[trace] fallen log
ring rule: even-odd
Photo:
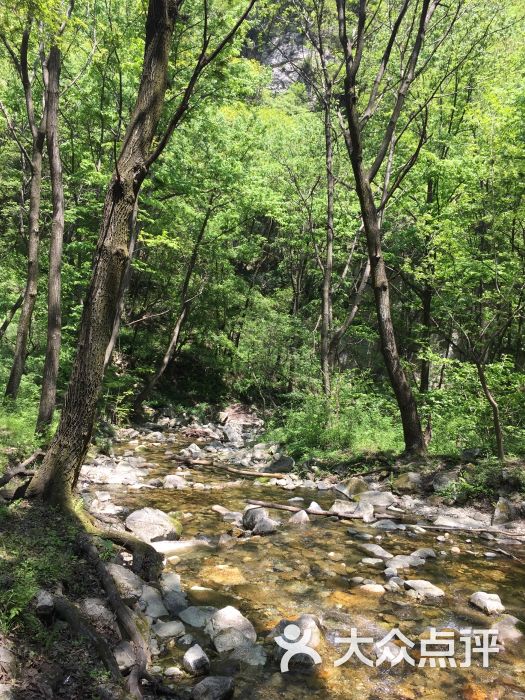
[[[7,470],[5,474],[0,477],[0,487],[5,485],[14,478],[22,476],[25,477],[32,477],[35,472],[26,469],[35,462],[38,458],[44,454],[42,450],[38,450],[24,461],[8,470]]]
[[[192,466],[198,466],[207,467],[211,469],[220,469],[237,475],[248,476],[255,478],[264,477],[276,478],[278,479],[285,478],[289,475],[283,473],[261,472],[245,469],[240,469],[221,464],[212,460],[198,459],[190,459],[179,456],[174,456],[170,459]]]

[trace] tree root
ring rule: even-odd
[[[123,685],[123,678],[114,655],[106,641],[86,619],[81,614],[75,606],[63,596],[55,595],[53,598],[54,611],[59,618],[67,622],[76,636],[87,638],[94,646],[100,658],[111,675],[112,679],[121,686]]]

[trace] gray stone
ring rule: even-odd
[[[187,624],[196,628],[202,628],[206,625],[214,614],[218,611],[217,608],[210,606],[192,606],[178,613],[180,619]]]
[[[385,560],[392,559],[393,555],[387,551],[379,545],[375,544],[360,544],[358,548],[367,553],[372,555],[377,558]]]
[[[182,490],[190,488],[189,482],[183,477],[179,475],[171,474],[173,475],[167,475],[162,482],[165,489],[173,489]]]
[[[381,519],[374,523],[373,523],[372,527],[384,531],[394,531],[398,530],[402,531],[406,530],[406,526],[402,524],[397,523],[392,520],[388,519]]]
[[[316,502],[312,501],[308,507],[307,510],[313,512],[313,513],[318,512],[323,512],[323,510],[320,505]]]
[[[8,649],[6,647],[0,646],[0,669],[9,677],[15,676],[17,668],[17,663],[15,655]]]
[[[297,626],[301,632],[301,636],[308,632],[310,638],[308,642],[308,646],[314,649],[318,647],[321,641],[320,623],[316,616],[309,614],[304,614],[295,620],[282,619],[269,634],[267,640],[274,640],[279,636],[283,636],[285,628],[291,624]],[[311,668],[314,664],[312,658],[306,654],[296,654],[290,661],[290,668],[298,667],[301,668]],[[275,660],[278,664],[286,651],[275,643],[273,654]]]
[[[182,622],[176,620],[172,620],[165,622],[159,620],[151,627],[156,636],[162,639],[169,639],[183,636],[185,633],[185,628]]]
[[[347,501],[340,500],[336,500],[329,511],[338,515],[352,515],[356,511],[357,505],[356,503]]]
[[[299,526],[303,526],[309,524],[310,519],[306,511],[302,510],[292,515],[288,520],[288,524],[293,525]]]
[[[161,595],[157,589],[149,585],[144,584],[142,594],[139,602],[147,615],[155,620],[161,617],[167,617],[169,614],[163,602]]]
[[[492,525],[499,525],[504,524],[513,520],[520,515],[514,503],[505,498],[500,497],[496,505],[492,519]]]
[[[209,676],[196,685],[193,689],[191,696],[192,700],[227,700],[233,696],[234,688],[234,679],[230,677],[220,676]]]
[[[359,587],[360,590],[367,593],[382,594],[386,591],[383,585],[375,583],[368,583],[360,586]]]
[[[186,651],[182,660],[182,665],[187,672],[193,675],[199,675],[208,673],[210,669],[210,662],[208,657],[199,644],[195,644]]]
[[[384,563],[383,559],[378,558],[366,557],[362,559],[360,563],[366,566],[380,567],[384,565]]]
[[[183,540],[177,541],[171,540],[155,541],[150,543],[156,551],[167,557],[171,557],[177,555],[184,554],[202,549],[213,549],[213,545],[205,539],[196,539]]]
[[[130,642],[126,641],[121,641],[113,650],[113,652],[120,670],[125,673],[125,672],[129,671],[136,662],[134,650]]]
[[[120,565],[112,563],[107,563],[106,568],[113,579],[120,595],[126,604],[132,604],[138,600],[141,596],[144,583],[141,578],[129,569]]]
[[[517,626],[520,622],[517,618],[511,615],[504,615],[499,621],[491,625],[491,629],[498,629],[497,643],[504,645],[508,643],[513,643],[521,639],[523,635]]]
[[[255,642],[257,637],[256,632],[251,622],[232,606],[228,606],[215,612],[209,620],[205,627],[205,631],[212,639],[218,651],[230,650],[239,646],[247,641],[251,642]],[[238,635],[244,638],[242,640]]]
[[[229,660],[239,661],[250,666],[263,666],[266,664],[267,656],[265,650],[261,645],[249,643],[245,643],[235,648],[229,656]]]
[[[81,602],[80,607],[82,612],[96,625],[107,626],[111,628],[115,628],[115,619],[114,615],[101,598],[86,598]]]
[[[277,521],[270,518],[260,518],[256,523],[252,531],[252,535],[268,535],[274,533],[277,529],[280,523]]]
[[[47,617],[51,615],[53,611],[54,607],[53,596],[47,591],[42,589],[37,593],[35,607],[37,615],[41,617]]]
[[[436,558],[436,555],[435,551],[431,548],[420,548],[412,552],[411,556],[417,557],[423,559],[432,558]]]
[[[434,526],[457,528],[471,528],[478,529],[484,526],[480,521],[465,515],[459,515],[458,517],[443,515],[439,515],[434,521]]]
[[[445,595],[444,591],[430,582],[425,580],[405,580],[405,587],[410,590],[413,590],[418,598],[423,600],[428,599],[434,599],[442,597]]]
[[[376,507],[387,507],[393,504],[396,500],[393,494],[387,491],[365,491],[358,494],[356,497],[360,504],[370,504]]]
[[[335,485],[333,488],[337,491],[348,497],[367,491],[369,487],[365,479],[358,477],[351,477],[346,480]]]
[[[295,462],[293,458],[283,455],[281,455],[265,468],[265,471],[272,473],[287,473],[291,472],[295,464]]]
[[[148,507],[130,513],[125,521],[126,527],[142,540],[149,543],[165,540],[178,540],[181,533],[180,524],[161,510]]]
[[[425,564],[425,559],[411,555],[397,555],[388,561],[388,566],[397,569],[401,569],[421,566]]]
[[[401,474],[394,480],[392,485],[395,490],[400,493],[409,492],[419,489],[422,481],[421,474],[417,472],[408,471]]]
[[[244,528],[248,530],[253,530],[257,522],[264,519],[269,519],[269,515],[268,511],[264,508],[259,507],[255,506],[247,506],[243,513],[242,523]]]
[[[503,613],[505,609],[498,594],[492,593],[487,593],[479,590],[470,597],[469,602],[475,607],[490,615]]]

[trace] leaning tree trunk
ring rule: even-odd
[[[483,392],[491,408],[493,419],[493,423],[496,440],[496,447],[498,458],[503,462],[505,458],[505,454],[503,432],[498,404],[491,392],[487,382],[484,362],[480,361],[475,361],[478,375]]]
[[[0,326],[0,340],[2,339],[6,332],[10,324],[16,313],[23,303],[24,295],[25,294],[21,293],[15,302],[8,311],[6,316],[4,320]]]
[[[321,365],[323,385],[323,389],[326,396],[330,396],[331,388],[330,343],[332,327],[332,285],[333,263],[334,227],[334,201],[335,179],[333,171],[333,146],[331,116],[331,105],[330,94],[327,92],[323,106],[324,112],[325,158],[327,195],[326,224],[326,248],[323,274],[322,295],[321,324]]]
[[[42,495],[46,501],[62,505],[69,503],[75,483],[92,434],[98,398],[102,384],[106,350],[112,333],[121,285],[128,258],[129,241],[136,199],[147,172],[147,163],[151,146],[161,114],[166,90],[169,52],[179,2],[172,0],[149,0],[143,68],[136,102],[106,194],[100,232],[94,259],[92,276],[84,306],[76,355],[58,429],[47,451],[40,470],[28,489],[28,495]]]
[[[59,86],[61,63],[61,54],[57,45],[51,47],[48,62],[47,136],[47,144],[50,172],[53,213],[49,254],[48,293],[48,315],[47,344],[39,409],[36,427],[37,432],[42,432],[50,425],[54,413],[61,341],[61,272],[64,226],[64,197],[58,126],[59,98]]]

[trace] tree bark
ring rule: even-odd
[[[146,164],[161,114],[166,90],[169,52],[179,3],[173,0],[149,0],[143,68],[136,102],[106,194],[99,238],[95,254],[91,280],[84,306],[76,355],[58,429],[49,447],[40,470],[28,489],[28,495],[42,495],[46,501],[60,505],[69,504],[82,462],[89,445],[95,418],[97,402],[102,383],[106,350],[111,336],[117,308],[119,292],[128,257],[129,241],[136,199],[147,172]]]
[[[16,313],[21,306],[24,299],[24,295],[22,292],[7,313],[5,318],[0,327],[0,340],[2,339],[6,332],[10,324]]]
[[[47,122],[46,134],[51,183],[52,205],[53,209],[49,255],[47,344],[38,417],[36,427],[37,432],[43,432],[51,424],[55,406],[61,342],[61,274],[64,226],[64,196],[58,125],[61,58],[60,49],[55,44],[50,50],[48,61]]]
[[[487,382],[484,363],[479,361],[475,362],[481,386],[485,396],[491,408],[493,417],[493,422],[496,439],[496,445],[498,458],[502,461],[505,459],[505,455],[503,435],[499,411],[499,407],[491,392]]]
[[[326,222],[326,246],[322,292],[321,331],[321,367],[324,393],[329,397],[331,390],[330,344],[332,325],[332,284],[333,262],[334,226],[334,198],[335,180],[333,172],[333,146],[331,116],[331,101],[330,86],[326,84],[323,107],[324,113],[325,157],[327,197]]]
[[[431,320],[432,297],[433,295],[431,286],[427,284],[422,291],[422,322],[425,342],[428,350],[430,342],[432,321]],[[421,360],[420,389],[422,393],[428,392],[430,387],[430,377],[431,363],[429,359],[425,358]]]

